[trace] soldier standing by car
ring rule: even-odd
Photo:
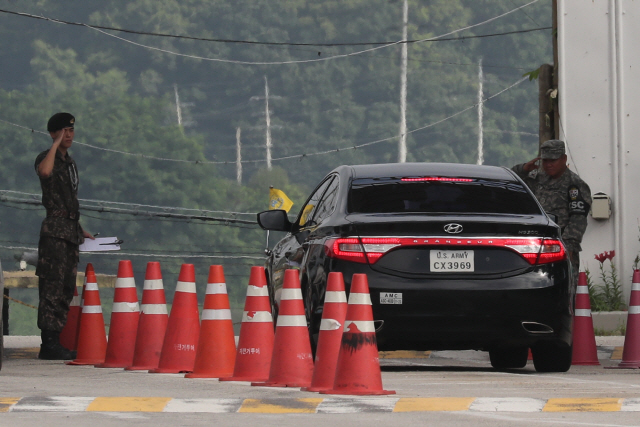
[[[539,201],[545,211],[556,216],[556,221],[562,231],[562,239],[565,244],[576,280],[579,269],[579,253],[581,249],[581,242],[587,226],[587,218],[592,201],[590,188],[579,176],[568,168],[564,142],[560,140],[547,140],[540,146],[540,156],[526,163],[514,166],[513,170],[523,179]]]
[[[48,120],[47,128],[53,141],[51,147],[38,155],[35,161],[35,170],[39,177],[42,191],[42,203],[46,210],[46,216],[42,223],[38,248],[38,262],[35,274],[39,277],[39,291],[38,326],[41,330],[42,344],[38,358],[49,360],[66,360],[76,358],[75,352],[65,348],[60,343],[59,336],[66,322],[67,316],[76,285],[77,266],[79,259],[79,245],[83,243],[85,237],[93,239],[93,236],[82,228],[79,222],[79,204],[77,196],[79,178],[76,164],[67,151],[73,143],[75,119],[70,113],[56,113]]]

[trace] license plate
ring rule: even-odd
[[[380,295],[380,304],[402,304],[402,293],[397,293],[381,292]]]
[[[441,272],[474,272],[474,250],[430,250],[430,271],[434,273]]]

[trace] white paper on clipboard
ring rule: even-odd
[[[120,244],[123,242],[116,237],[104,237],[100,238],[90,239],[86,238],[84,243],[81,245],[79,247],[80,252],[90,252],[107,251],[111,251],[120,250]]]

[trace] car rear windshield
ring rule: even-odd
[[[422,180],[411,178],[376,178],[374,179],[357,179],[352,182],[347,209],[351,213],[402,213],[417,212],[440,213],[468,213],[534,215],[542,213],[534,199],[521,184],[516,182],[476,179],[462,179],[455,181]]]

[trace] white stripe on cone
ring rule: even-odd
[[[348,304],[371,305],[371,301],[370,294],[366,293],[352,293],[349,295],[349,299]]]
[[[139,307],[137,302],[114,302],[113,305],[112,312],[120,312],[124,313],[139,312]]]
[[[575,312],[575,316],[580,317],[591,317],[591,310],[589,309],[576,309]]]
[[[149,279],[151,280],[146,280],[144,281],[143,290],[163,290],[163,280],[161,279]]]
[[[589,294],[588,287],[586,286],[578,286],[576,290],[576,294]]]
[[[277,327],[307,327],[306,315],[279,315],[277,321]]]
[[[161,314],[159,315],[167,314],[166,304],[143,304],[141,305],[142,313],[145,314]]]
[[[219,294],[227,294],[226,284],[224,283],[208,283],[207,286],[206,290],[206,294],[210,295]]]
[[[202,320],[231,320],[231,313],[230,309],[204,309],[202,313]]]
[[[628,308],[628,314],[640,314],[640,306],[632,306]]]
[[[299,288],[284,288],[286,289],[282,289],[281,296],[281,300],[302,300],[302,296],[301,289]]]
[[[271,313],[267,311],[261,311],[251,312],[251,316],[249,316],[249,312],[245,311],[243,313],[242,322],[258,322],[256,323],[265,322],[273,322],[273,319]]]
[[[102,313],[102,307],[99,305],[85,305],[82,309],[82,313],[85,314],[85,313],[92,314],[97,314]]]
[[[257,287],[252,285],[249,285],[247,291],[247,296],[268,296],[268,290],[266,286],[261,287]]]
[[[339,328],[343,325],[341,323],[334,319],[321,319],[320,330],[331,331],[341,329]]]
[[[196,293],[196,287],[194,282],[186,282],[178,281],[177,284],[176,288],[176,292],[195,293]]]
[[[327,291],[325,295],[325,298],[324,302],[327,303],[347,303],[347,299],[344,291]]]
[[[115,288],[135,288],[135,279],[131,277],[132,278],[116,278]]]
[[[84,290],[91,291],[98,291],[98,287],[97,283],[93,283],[90,282],[86,283]]]

